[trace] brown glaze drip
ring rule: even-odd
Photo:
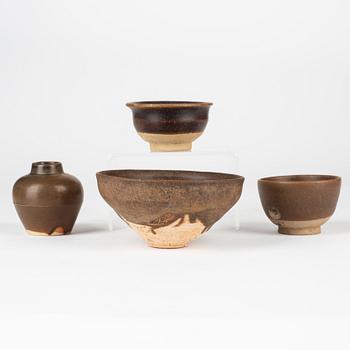
[[[173,213],[167,213],[162,216],[154,220],[147,224],[148,223],[144,223],[141,225],[146,225],[151,227],[151,233],[156,234],[155,230],[158,228],[168,226],[174,223],[179,220],[181,220],[174,226],[177,227],[182,226],[180,225],[184,223],[184,220],[185,216],[181,215],[177,215]],[[196,215],[189,214],[189,222],[191,223],[195,223],[197,219],[198,219]],[[203,229],[202,233],[206,231],[208,227],[206,225],[204,229]],[[201,222],[203,221],[199,219]]]
[[[151,221],[149,224],[145,223],[143,224],[148,225],[155,229],[160,227],[167,226],[173,223],[180,218],[179,217],[179,216],[173,213],[166,213],[160,217]]]

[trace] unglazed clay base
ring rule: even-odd
[[[141,225],[133,223],[126,221],[130,227],[142,237],[146,241],[149,246],[156,248],[182,248],[187,246],[191,241],[195,239],[199,236],[205,231],[205,227],[202,222],[197,218],[195,222],[191,223],[188,215],[186,214],[183,219],[181,217],[170,225],[161,227],[154,229],[150,226],[146,225]]]
[[[28,230],[25,231],[30,235],[37,236],[58,236],[70,233],[68,232],[64,232],[64,229],[62,227],[58,227],[51,233],[50,234],[45,232],[40,232]]]
[[[278,220],[274,221],[279,227],[278,232],[282,234],[297,235],[312,235],[321,233],[321,226],[331,217],[326,217],[328,218],[323,218],[319,219],[303,221],[296,221]]]
[[[144,133],[140,132],[139,134],[141,138],[150,143],[150,148],[152,152],[170,152],[187,151],[191,151],[192,147],[192,142],[200,136],[201,136],[202,132],[191,133],[181,134],[160,134]]]

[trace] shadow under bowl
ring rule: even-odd
[[[134,126],[140,137],[150,144],[151,151],[159,152],[176,151],[190,151],[192,147],[192,142],[202,135],[207,124],[209,109],[212,103],[204,102],[176,101],[144,101],[142,102],[133,102],[125,104],[132,110]]]
[[[297,235],[306,235],[317,234],[321,232],[321,225],[328,221],[334,212],[337,204],[341,186],[341,177],[330,175],[290,175],[284,176],[267,177],[258,180],[258,189],[262,205],[266,215],[274,224],[278,225],[278,233]]]
[[[228,211],[239,200],[244,180],[243,176],[222,173],[169,170],[110,170],[96,173],[99,191],[102,197],[129,226],[143,237],[149,246],[160,248],[179,248],[187,246],[190,242],[206,231]]]

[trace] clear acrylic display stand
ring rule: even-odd
[[[106,169],[136,169],[179,170],[208,171],[238,174],[239,157],[233,151],[222,151],[202,151],[180,152],[164,152],[114,153],[109,155],[107,160]],[[107,216],[106,222],[109,230],[114,230],[122,228],[126,226],[113,210],[110,210]],[[240,225],[238,209],[234,207],[227,214],[234,230],[239,230]]]

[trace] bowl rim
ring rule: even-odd
[[[126,103],[126,106],[132,109],[147,109],[170,108],[181,108],[204,107],[208,107],[208,108],[214,104],[210,102],[190,101],[173,100],[175,101],[168,100],[164,100],[164,101],[159,100],[157,101],[142,101],[130,102]]]
[[[113,178],[123,179],[123,180],[140,182],[141,179],[143,183],[144,182],[151,182],[160,181],[169,183],[174,182],[189,182],[202,183],[224,181],[244,181],[244,177],[240,175],[220,172],[200,171],[183,170],[157,169],[113,169],[111,170],[105,170],[97,172],[96,175],[97,177],[102,176]],[[164,179],[140,178],[132,178],[124,176],[112,175],[108,173],[115,172],[123,172],[121,171],[144,172],[160,172],[164,173],[169,172],[194,173],[206,174],[215,175],[219,174],[220,175],[225,175],[229,177],[219,178],[213,179],[215,178],[186,179],[182,178],[178,179],[174,178],[170,179]]]
[[[336,175],[314,174],[295,174],[291,175],[284,175],[272,176],[261,178],[257,181],[264,183],[264,182],[268,183],[285,184],[296,184],[319,183],[332,182],[341,180],[341,177]],[[310,179],[307,179],[301,180],[302,177],[310,177]],[[319,179],[315,179],[315,177],[317,178]]]

